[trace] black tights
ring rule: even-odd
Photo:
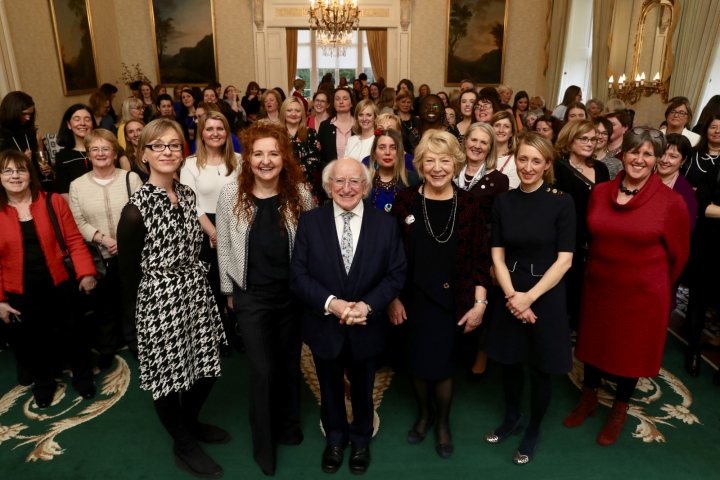
[[[436,429],[438,442],[442,444],[448,444],[452,442],[449,425],[449,416],[453,393],[453,384],[452,377],[433,381],[413,376],[412,378],[414,390],[419,409],[419,413],[418,418],[413,428],[420,433],[425,433],[429,427],[429,423],[432,417],[431,397],[434,397],[436,407],[437,423]]]
[[[531,414],[525,435],[519,449],[522,454],[527,454],[533,451],[537,443],[540,433],[540,425],[550,403],[552,394],[552,379],[550,375],[539,370],[534,367],[530,367],[531,391]],[[524,374],[523,363],[503,365],[503,383],[506,407],[505,419],[501,427],[495,430],[496,435],[505,436],[517,425],[522,415],[520,409],[525,379]]]
[[[197,424],[198,415],[216,380],[214,377],[206,377],[197,380],[188,391],[182,393],[174,392],[166,396],[161,397],[154,401],[156,412],[161,422],[173,439],[177,450],[186,452],[192,449],[196,444],[190,432]]]
[[[638,378],[623,377],[607,373],[588,363],[585,363],[584,370],[584,379],[583,383],[585,387],[595,389],[600,387],[602,378],[605,378],[616,382],[617,389],[616,392],[616,400],[627,403],[629,402],[638,382]]]

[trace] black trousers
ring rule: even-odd
[[[9,304],[20,312],[21,323],[9,325],[9,343],[21,367],[27,372],[34,383],[33,395],[44,398],[51,396],[57,387],[56,376],[61,375],[64,358],[70,360],[73,377],[73,387],[79,392],[84,392],[94,385],[93,373],[90,368],[89,349],[86,324],[84,315],[78,315],[75,306],[78,302],[77,282],[67,281],[56,287],[51,281],[41,284],[24,286],[25,294],[7,293]]]
[[[223,321],[224,330],[229,344],[232,345],[232,342],[235,337],[235,330],[229,314],[226,314],[227,300],[226,296],[222,294],[221,289],[219,267],[217,253],[216,249],[211,248],[210,243],[209,236],[203,232],[203,239],[199,259],[210,264],[210,269],[207,275],[207,278],[216,301],[219,312]],[[216,214],[206,213],[208,218],[215,226],[216,220]]]
[[[251,387],[250,420],[252,432],[254,459],[265,473],[272,473],[275,469],[277,439],[293,433],[300,428],[299,400],[301,383],[300,358],[301,351],[299,306],[287,283],[280,285],[262,287],[249,285],[245,292],[235,286],[233,297],[233,305],[238,328],[245,342],[246,353],[251,369]]]
[[[96,287],[90,296],[90,302],[94,311],[95,341],[97,349],[101,355],[111,355],[125,343],[123,337],[125,332],[134,330],[134,324],[132,329],[122,324],[122,308],[121,285],[119,274],[117,257],[112,257],[105,260],[107,271],[106,276],[98,282]]]
[[[349,440],[355,448],[368,448],[372,438],[374,413],[373,394],[375,371],[376,357],[358,361],[353,358],[349,339],[346,339],[340,354],[335,359],[328,361],[322,359],[317,356],[313,356],[321,391],[321,418],[326,437],[327,445],[333,447],[344,447]],[[350,384],[350,398],[352,406],[353,418],[352,424],[348,424],[345,403],[345,387],[344,374],[346,370]],[[364,328],[361,326],[353,328]]]

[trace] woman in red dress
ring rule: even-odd
[[[666,139],[659,130],[648,127],[636,127],[626,132],[623,139],[624,171],[612,181],[597,186],[589,199],[587,220],[590,240],[576,349],[576,357],[585,362],[583,394],[579,404],[563,422],[568,427],[578,427],[588,415],[596,416],[598,406],[597,391],[603,377],[612,379],[617,385],[616,398],[609,417],[597,441],[602,445],[610,445],[616,441],[625,422],[630,398],[640,377],[653,377],[659,374],[670,312],[670,291],[683,269],[689,254],[689,215],[682,196],[667,188],[657,175],[651,175],[658,160],[665,151]]]

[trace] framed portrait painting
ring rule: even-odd
[[[83,94],[96,91],[100,86],[91,17],[88,2],[90,0],[49,0],[58,54],[64,92],[66,96]]]
[[[509,0],[448,0],[448,8],[445,81],[445,86],[459,86],[462,79],[470,79],[480,86],[497,86],[503,82],[503,69],[504,65],[508,6]]]
[[[150,4],[151,22],[155,47],[158,84],[187,84],[193,86],[205,86],[218,80],[214,6],[213,0],[149,0]]]

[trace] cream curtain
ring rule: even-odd
[[[720,0],[686,1],[680,3],[680,13],[678,27],[674,36],[677,38],[674,54],[675,61],[669,84],[669,97],[684,96],[692,101],[693,110],[697,110],[699,98],[718,29],[718,23],[720,19]]]
[[[546,101],[546,108],[553,110],[558,103],[560,94],[559,90],[562,79],[566,40],[571,6],[571,0],[548,0],[549,4],[548,19],[548,34],[546,46],[546,63],[545,67],[546,85],[547,96]]]
[[[613,11],[615,0],[594,0],[593,5],[593,27],[592,74],[592,96],[606,103],[608,99],[608,79],[613,74],[612,70],[609,66],[610,42]]]
[[[386,28],[381,30],[367,30],[367,35],[368,49],[372,68],[375,79],[382,77],[387,80],[387,32]]]
[[[288,83],[288,96],[292,95],[293,89],[293,84],[296,77],[297,69],[297,57],[298,31],[294,29],[286,29],[286,41],[287,61]]]

